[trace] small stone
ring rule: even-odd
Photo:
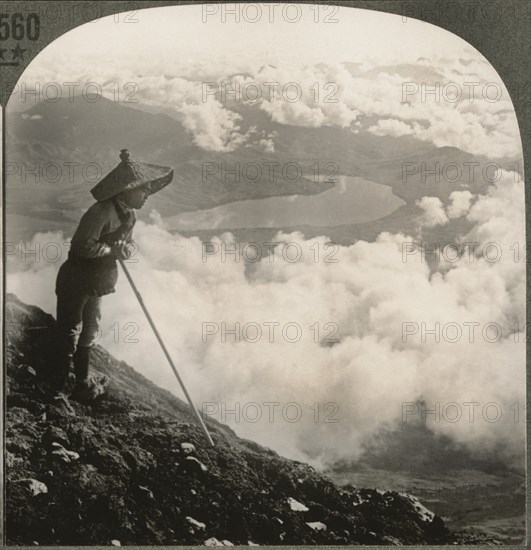
[[[36,375],[36,372],[34,368],[24,363],[22,363],[17,366],[16,376],[19,380],[27,382],[33,382]]]
[[[153,492],[148,488],[144,486],[138,486],[139,488],[147,498],[152,499],[154,498]]]
[[[185,442],[186,443],[181,443],[181,448],[186,454],[190,454],[194,452],[195,452],[195,447],[193,444]]]
[[[66,447],[70,446],[70,442],[66,433],[61,428],[57,427],[50,426],[43,435],[42,439],[43,443],[49,447],[52,447],[54,442]]]
[[[52,402],[53,407],[48,412],[50,419],[54,420],[58,420],[62,419],[66,416],[75,416],[75,410],[69,402],[67,398],[64,394],[59,394],[53,397]]]
[[[316,522],[306,522],[307,525],[311,528],[316,531],[325,531],[327,530],[327,526],[323,523],[318,521]]]
[[[193,495],[197,495],[197,493],[193,488],[191,491],[192,496]]]
[[[230,546],[231,547],[235,545],[230,541],[226,540],[222,540],[222,545],[226,546]]]
[[[116,546],[121,546],[121,544],[119,540],[115,539],[111,540],[111,545]]]
[[[51,454],[60,459],[65,463],[69,463],[79,459],[79,454],[73,451],[70,451],[66,449],[60,444],[56,442],[52,442],[52,446],[54,449]]]
[[[196,458],[191,456],[189,456],[185,458],[188,461],[197,464],[198,468],[200,468],[201,471],[205,472],[209,469],[207,467]]]
[[[48,489],[46,485],[42,482],[38,481],[39,480],[24,478],[19,481],[26,483],[33,496],[36,496],[40,494],[44,494],[48,493]]]
[[[18,368],[24,370],[24,372],[32,376],[36,376],[36,372],[34,368],[30,366],[25,364],[21,364]]]
[[[289,496],[288,501],[289,506],[290,505],[291,510],[301,512],[305,512],[309,510],[309,508],[304,505],[293,498]]]
[[[221,542],[217,539],[213,537],[211,537],[204,542],[204,545],[209,546],[223,546],[223,543]]]
[[[185,519],[193,526],[199,529],[204,529],[206,528],[206,524],[198,521],[193,518],[189,516],[188,515]]]

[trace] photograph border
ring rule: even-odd
[[[333,1],[312,0],[310,4],[322,4],[384,12],[400,15],[407,30],[407,19],[416,19],[436,25],[462,38],[480,52],[497,71],[510,94],[518,121],[523,152],[524,166],[526,225],[526,246],[530,249],[531,218],[528,214],[531,204],[529,194],[529,167],[531,160],[531,27],[531,2],[527,0],[358,0]],[[2,291],[0,296],[2,332],[2,347],[0,407],[5,419],[5,315],[6,276],[5,235],[5,195],[6,191],[5,170],[6,133],[4,129],[8,120],[5,107],[12,91],[26,68],[39,52],[61,35],[92,20],[109,15],[156,7],[201,4],[244,4],[250,2],[240,2],[146,1],[124,1],[34,0],[30,1],[0,1],[0,14],[39,13],[41,21],[38,40],[30,41],[25,37],[18,42],[24,53],[18,64],[0,63],[0,94],[2,138],[2,184],[1,207],[2,270],[0,276]],[[530,340],[526,344],[526,473],[530,471],[531,459],[527,447],[531,432],[530,393],[531,373],[529,363]],[[2,420],[0,434],[2,457],[0,464],[0,508],[2,515],[0,526],[0,543],[5,545],[5,528],[4,437],[5,425]],[[526,544],[529,544],[530,479],[526,474]],[[526,313],[529,308],[531,292],[529,271],[526,269]],[[307,2],[289,2],[277,0],[277,4],[303,4]],[[284,546],[283,548],[306,548],[303,546]],[[508,548],[524,548],[524,546],[504,546]],[[175,548],[193,548],[181,546]],[[386,548],[377,546],[369,548]]]

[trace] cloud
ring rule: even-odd
[[[407,235],[383,233],[373,242],[360,241],[337,249],[338,263],[315,262],[315,249],[323,250],[328,238],[305,239],[303,233],[279,234],[273,239],[280,243],[272,256],[264,256],[250,268],[229,254],[222,262],[219,254],[204,259],[200,240],[170,233],[157,223],[139,223],[134,233],[139,246],[139,262],[129,268],[196,403],[210,403],[219,409],[240,410],[239,423],[233,413],[224,419],[241,435],[270,446],[291,457],[328,464],[338,459],[356,459],[384,427],[395,427],[402,422],[403,404],[423,399],[428,405],[479,402],[474,423],[466,416],[458,422],[427,422],[428,429],[478,453],[496,452],[500,458],[523,465],[525,424],[515,422],[511,406],[525,402],[525,335],[513,327],[525,327],[525,263],[514,261],[512,243],[525,243],[524,189],[513,173],[501,172],[499,180],[482,196],[476,196],[466,216],[474,228],[461,240],[478,242],[475,256],[434,271],[417,255],[404,261],[403,246],[414,239]],[[162,386],[182,395],[124,277],[120,277],[116,293],[103,299],[102,345]],[[55,312],[54,279],[59,263],[21,266],[17,256],[8,256],[8,291],[51,312]],[[138,324],[137,343],[115,342],[115,332],[109,328],[117,323],[122,330],[127,321]],[[428,224],[446,219],[438,201],[426,200],[423,204]],[[456,323],[464,332],[456,342],[433,335],[438,322],[441,331]],[[248,403],[260,403],[263,415],[258,422],[246,421],[240,411]],[[497,403],[503,413],[498,422],[487,421],[481,412],[487,403]],[[296,402],[303,412],[299,422],[289,422],[282,415],[283,407]],[[498,262],[492,262],[481,252],[494,241],[504,250]],[[495,322],[504,332],[497,342],[488,342],[482,332]],[[288,324],[301,328],[300,341],[290,341],[281,334]],[[287,261],[281,252],[288,245],[303,252],[298,262]],[[213,239],[214,245],[235,247],[234,238],[228,232]],[[230,332],[242,334],[245,325],[251,340],[258,325],[263,336],[253,343]],[[279,403],[272,423],[264,403]],[[60,234],[37,235],[33,240],[63,240]],[[321,341],[337,329],[338,342],[332,345]],[[475,324],[474,341],[470,342],[465,323]],[[204,339],[203,328],[206,321],[216,333]],[[418,331],[404,339],[404,322]],[[266,329],[276,322],[273,342]],[[327,413],[339,422],[323,422]],[[325,403],[336,404],[325,411]],[[451,205],[460,203],[459,195]]]
[[[265,64],[241,59],[228,60],[221,51],[218,58],[174,60],[170,63],[138,63],[134,70],[125,68],[115,60],[103,65],[98,60],[72,69],[72,63],[61,65],[61,56],[54,58],[54,63],[33,62],[25,72],[15,95],[10,101],[10,109],[20,100],[22,87],[31,90],[45,83],[55,83],[63,88],[62,98],[71,93],[81,93],[87,83],[96,81],[107,98],[122,101],[129,95],[142,103],[172,110],[190,132],[195,144],[207,150],[228,152],[248,144],[263,146],[238,128],[241,119],[229,103],[213,95],[203,96],[205,83],[229,90],[240,89],[237,104],[254,105],[278,124],[303,127],[319,127],[328,126],[396,137],[410,135],[439,147],[453,146],[474,154],[497,158],[519,156],[521,152],[518,124],[509,94],[493,67],[477,52],[464,47],[463,54],[452,59],[432,56],[429,67],[424,60],[401,63],[369,66],[366,60],[354,70],[352,63],[323,63],[317,58],[314,64],[303,65],[289,60]],[[75,82],[77,87],[69,89],[63,85],[68,82]],[[229,101],[234,101],[234,94],[228,94]],[[29,107],[30,103],[18,106]]]
[[[262,138],[258,143],[258,145],[263,151],[267,153],[271,153],[271,154],[275,152],[275,141],[274,141],[277,136],[277,132],[275,131],[268,134],[267,137]]]
[[[372,121],[361,128],[378,135],[401,136],[410,135],[438,146],[454,146],[468,152],[498,158],[520,154],[519,130],[511,100],[505,87],[491,65],[478,54],[467,53],[469,64],[465,67],[458,61],[441,58],[432,60],[430,70],[421,62],[353,71],[348,64],[329,64],[321,63],[311,66],[285,66],[267,65],[248,75],[222,80],[228,88],[245,90],[246,86],[261,90],[250,99],[243,92],[238,100],[242,103],[258,104],[277,124],[312,127],[331,126],[357,128],[361,115]]]
[[[468,213],[471,203],[473,196],[469,191],[455,191],[450,194],[449,199],[450,202],[446,209],[446,211],[448,218],[453,219],[461,217]]]
[[[375,125],[371,126],[368,130],[376,135],[383,136],[387,135],[395,137],[399,137],[405,135],[410,135],[415,134],[418,129],[418,124],[413,127],[397,119],[382,119]]]
[[[212,101],[208,103],[188,104],[181,107],[179,111],[183,116],[182,122],[184,127],[192,133],[194,143],[205,150],[223,152],[227,152],[235,150],[246,141],[247,136],[239,132],[240,128],[237,123],[242,118],[238,114],[224,108],[220,102]]]
[[[423,214],[421,218],[421,224],[428,229],[439,225],[445,225],[448,221],[448,217],[445,212],[443,202],[437,197],[431,197],[425,196],[415,202],[423,210]]]
[[[281,124],[312,127],[330,126],[347,127],[356,120],[360,113],[341,100],[340,93],[339,78],[351,78],[347,70],[340,65],[319,64],[314,66],[284,66],[280,67],[269,65],[265,66],[250,76],[235,78],[228,86],[240,86],[242,91],[241,98],[242,103],[258,103],[261,109],[270,115],[272,120]],[[246,88],[261,90],[256,94],[259,100],[247,100]]]

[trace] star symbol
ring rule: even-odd
[[[27,50],[25,49],[20,48],[20,46],[17,42],[16,48],[12,49],[10,49],[13,53],[13,60],[17,59],[18,58],[23,59],[23,53]]]
[[[7,50],[8,49],[0,48],[0,60],[4,60],[4,54]]]

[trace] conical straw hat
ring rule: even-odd
[[[92,196],[98,201],[102,201],[113,197],[124,191],[146,186],[149,195],[158,192],[172,181],[173,177],[173,168],[131,161],[129,150],[122,149],[120,155],[121,162],[108,174],[91,189]]]

